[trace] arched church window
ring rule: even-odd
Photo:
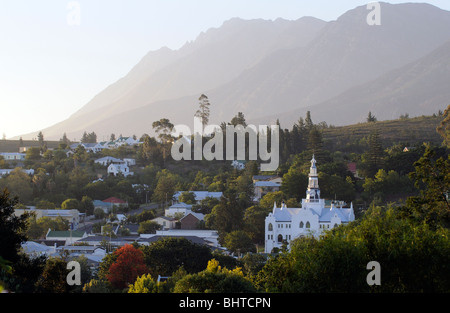
[[[302,228],[304,227],[304,224],[301,220],[299,227]]]
[[[268,227],[268,231],[273,231],[273,227],[272,223],[269,223]]]
[[[281,234],[280,235],[279,234],[277,239],[280,244],[283,240],[283,238]]]
[[[333,227],[337,227],[338,225],[336,222]]]
[[[306,222],[306,228],[310,228],[310,222],[308,222],[310,221]]]

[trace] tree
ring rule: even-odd
[[[308,132],[311,131],[314,126],[314,124],[312,120],[310,111],[307,111],[306,113],[305,122],[304,120],[305,126],[305,127]]]
[[[42,274],[36,284],[37,292],[44,293],[68,293],[74,288],[67,283],[66,278],[70,271],[67,268],[67,263],[63,260],[59,258],[49,258],[46,263]]]
[[[210,112],[210,107],[209,109],[210,104],[207,96],[203,94],[199,97],[199,108],[196,112],[194,116],[200,118],[202,123],[202,126],[208,124],[209,120]]]
[[[196,203],[195,194],[192,192],[186,191],[182,193],[181,194],[179,198],[179,202],[183,202],[187,204],[194,204]]]
[[[76,199],[66,199],[61,205],[61,209],[66,210],[78,210],[80,207],[80,202]]]
[[[27,149],[25,159],[27,161],[33,162],[34,161],[41,159],[40,150],[41,149],[34,147],[30,147],[32,148]]]
[[[161,229],[161,225],[154,221],[147,220],[149,221],[144,221],[139,224],[138,233],[139,234],[155,234],[157,230]]]
[[[436,130],[442,136],[444,140],[444,144],[449,148],[450,148],[450,106],[449,104],[443,114],[443,118]]]
[[[407,199],[407,205],[403,209],[412,218],[420,221],[424,221],[433,228],[440,226],[450,228],[450,204],[449,200],[450,172],[450,156],[445,159],[443,157],[437,158],[434,150],[427,148],[422,158],[414,163],[415,171],[410,174],[410,178],[414,180],[416,186],[420,191],[420,196],[411,197]]]
[[[175,188],[177,181],[177,179],[175,175],[166,170],[162,170],[158,175],[158,182],[154,191],[153,198],[160,203],[166,203],[172,199],[175,192]]]
[[[370,112],[372,111],[369,111],[367,119],[367,122],[376,122],[377,120],[377,118]]]
[[[238,114],[232,118],[229,124],[234,126],[241,125],[244,127],[248,126],[247,125],[244,115],[242,112],[238,112]]]
[[[14,196],[18,197],[22,203],[26,203],[32,200],[33,196],[33,188],[30,176],[24,172],[21,168],[15,168],[8,177],[0,179],[0,189],[7,188],[10,193]]]
[[[220,266],[218,261],[212,259],[208,264],[207,268],[201,272],[193,274],[186,275],[176,283],[174,290],[177,293],[250,293],[256,291],[251,282],[245,278],[240,268],[236,268],[233,270],[229,270]]]
[[[70,143],[70,141],[67,136],[66,133],[64,133],[62,138],[60,140],[61,144],[65,145],[64,146],[64,149],[68,147],[69,147]]]
[[[200,271],[206,267],[207,263],[212,257],[210,248],[204,245],[195,244],[185,238],[176,238],[174,237],[161,239],[153,243],[149,246],[142,246],[141,249],[144,254],[144,258],[150,274],[154,277],[160,276],[169,276],[182,266],[189,273],[194,273]]]
[[[94,209],[93,199],[87,196],[83,196],[79,207],[79,211],[82,213],[86,213],[87,216],[93,215]]]
[[[373,176],[383,166],[384,162],[384,153],[380,137],[378,130],[375,130],[370,133],[368,140],[369,148],[367,152],[362,156],[363,160],[362,169],[363,173],[366,177]]]
[[[171,134],[172,130],[173,131],[174,126],[167,118],[163,118],[158,121],[153,122],[152,124],[153,130],[154,128],[157,134],[158,132],[158,137],[161,141],[163,146],[163,161],[165,162],[167,154],[168,146],[169,143],[173,141],[173,137]]]
[[[38,141],[41,148],[43,147],[44,143],[44,136],[41,130],[38,134]]]
[[[128,290],[128,293],[159,293],[163,291],[162,284],[166,284],[165,283],[158,283],[154,280],[150,274],[144,274],[136,279],[136,281],[131,285],[130,286]]]
[[[129,284],[134,283],[137,277],[147,273],[147,268],[144,262],[144,256],[141,250],[136,248],[129,244],[127,244],[122,247],[114,251],[114,254],[118,257],[111,265],[109,269],[109,273],[107,277],[109,281],[114,287],[118,289],[122,289],[126,288]]]
[[[256,249],[249,235],[245,232],[241,230],[237,230],[227,234],[225,237],[225,247],[230,251],[234,253],[239,253],[237,254],[251,252],[256,252]]]
[[[304,197],[308,184],[308,176],[302,172],[299,166],[294,164],[294,165],[290,167],[287,173],[283,175],[281,186],[281,190],[288,198],[295,197],[299,201]],[[273,201],[272,206],[273,208]]]
[[[95,132],[89,133],[89,134],[85,131],[83,134],[81,141],[81,143],[96,143],[97,141],[97,136]]]
[[[14,262],[18,260],[21,243],[27,240],[26,232],[27,230],[27,219],[31,216],[28,214],[24,214],[18,217],[14,215],[14,207],[18,202],[18,198],[10,198],[9,192],[5,188],[0,194],[0,257],[10,262]]]

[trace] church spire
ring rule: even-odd
[[[313,154],[311,161],[311,164],[309,176],[308,187],[306,194],[306,200],[309,202],[319,202],[320,198],[320,191],[318,181],[318,176],[315,158]]]

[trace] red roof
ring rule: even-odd
[[[349,171],[353,173],[356,173],[356,163],[352,162],[347,164],[348,168]]]
[[[118,198],[114,197],[110,197],[110,198],[103,200],[103,202],[114,203],[123,203],[123,204],[127,203],[127,202]]]

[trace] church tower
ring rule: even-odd
[[[320,200],[320,191],[318,181],[318,176],[317,172],[316,161],[313,154],[313,156],[311,162],[311,164],[309,176],[308,187],[306,193],[306,202],[311,203],[318,203]]]

